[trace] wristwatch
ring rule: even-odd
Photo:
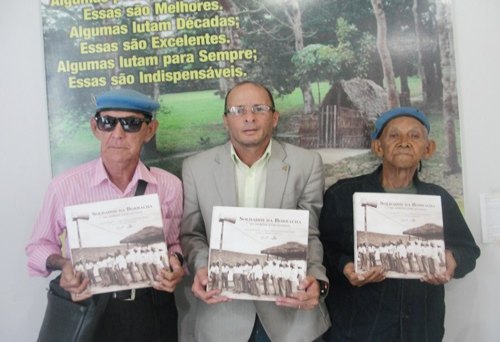
[[[325,281],[318,279],[316,279],[319,285],[320,291],[320,298],[325,298],[328,293],[329,287],[329,283]]]

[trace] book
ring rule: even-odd
[[[140,196],[68,206],[64,208],[67,228],[67,236],[73,267],[90,280],[88,291],[94,294],[141,288],[152,286],[156,275],[161,268],[168,267],[167,247],[164,239],[162,214],[158,194]]]
[[[357,273],[363,273],[376,266],[382,267],[386,272],[386,278],[418,279],[427,274],[438,274],[446,271],[445,247],[443,233],[443,222],[441,200],[440,196],[408,194],[378,193],[360,193],[353,194],[353,207],[355,262],[355,269]]]
[[[273,301],[278,297],[290,296],[291,293],[301,291],[298,287],[301,280],[306,277],[309,221],[309,211],[302,210],[230,207],[215,206],[213,210],[211,228],[208,275],[210,279],[206,290],[221,289],[220,295],[235,299]]]

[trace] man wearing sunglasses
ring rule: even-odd
[[[41,212],[38,217],[30,240],[26,248],[29,259],[28,266],[30,275],[47,276],[54,270],[61,270],[60,286],[69,292],[75,302],[91,297],[85,290],[90,281],[72,268],[71,260],[61,255],[61,248],[65,248],[68,256],[67,246],[62,247],[59,237],[65,229],[64,206],[135,196],[139,184],[146,184],[144,194],[158,193],[163,216],[165,242],[168,247],[170,269],[164,268],[159,271],[152,288],[115,292],[110,296],[104,312],[100,318],[94,341],[177,341],[177,311],[172,293],[184,274],[179,237],[179,225],[182,213],[182,188],[180,180],[173,175],[159,168],[148,168],[140,161],[140,155],[143,145],[153,138],[159,124],[154,118],[154,112],[159,109],[159,103],[138,91],[123,89],[115,89],[104,93],[96,98],[96,113],[90,120],[91,131],[100,142],[100,157],[55,177],[48,189]]]
[[[222,117],[229,136],[228,142],[185,160],[182,171],[185,201],[181,232],[182,247],[193,275],[192,292],[197,299],[191,300],[188,313],[183,312],[183,306],[179,306],[180,317],[193,317],[194,328],[182,330],[183,334],[192,330],[196,341],[274,341],[299,342],[316,340],[329,327],[330,321],[322,298],[326,293],[328,284],[325,269],[322,265],[323,250],[319,240],[318,219],[322,203],[324,181],[321,157],[316,153],[273,139],[272,134],[278,123],[279,114],[276,110],[271,92],[261,84],[246,81],[236,85],[226,96],[224,113]],[[259,207],[308,210],[310,215],[307,260],[307,277],[299,283],[304,292],[293,293],[291,297],[280,297],[273,301],[230,300],[226,297],[219,295],[220,289],[207,291],[208,275],[208,254],[213,206]],[[185,292],[188,299],[191,289]]]

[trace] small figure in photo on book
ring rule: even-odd
[[[371,133],[371,150],[382,162],[372,173],[340,180],[326,190],[319,223],[320,236],[324,249],[324,263],[334,288],[327,296],[326,301],[332,321],[332,327],[323,337],[325,341],[442,341],[444,334],[445,305],[444,300],[445,284],[455,279],[463,277],[474,269],[480,251],[454,198],[441,186],[419,180],[419,170],[422,162],[430,158],[436,150],[436,144],[429,136],[431,127],[428,117],[421,111],[412,107],[398,107],[380,114]]]

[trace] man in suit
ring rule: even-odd
[[[195,317],[194,330],[194,339],[198,341],[221,341],[229,338],[233,341],[312,341],[318,339],[331,324],[321,296],[327,293],[328,285],[322,261],[323,251],[318,236],[318,216],[321,208],[324,183],[322,160],[318,154],[272,139],[273,130],[278,124],[279,114],[275,107],[272,95],[267,88],[258,83],[245,81],[232,88],[226,96],[223,120],[229,135],[229,141],[225,144],[200,153],[185,160],[182,172],[185,199],[183,219],[181,225],[181,244],[193,276],[192,292],[197,299],[189,309]],[[304,292],[296,292],[290,297],[278,297],[275,302],[262,301],[234,300],[219,295],[220,289],[205,291],[208,280],[208,256],[213,206],[228,206],[300,209],[308,210],[310,214],[308,246],[308,263],[307,276],[300,284]]]

